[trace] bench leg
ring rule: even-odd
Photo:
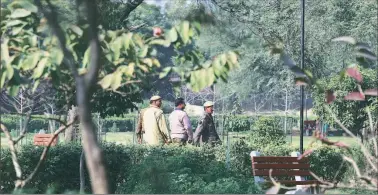
[[[263,178],[259,176],[254,176],[254,180],[256,184],[264,182],[264,178]],[[252,157],[256,157],[261,155],[260,154],[258,151],[252,151],[250,154],[251,159],[252,161]]]
[[[295,180],[298,181],[304,181],[306,180],[305,177],[297,176],[295,176]],[[304,190],[305,188],[305,186],[303,185],[298,185],[296,186],[297,190]],[[291,155],[293,157],[299,157],[300,155],[300,153],[298,152],[292,152]]]

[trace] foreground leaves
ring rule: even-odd
[[[211,60],[200,59],[201,54],[195,49],[179,51],[192,44],[200,32],[200,25],[196,22],[183,21],[170,29],[166,30],[157,27],[153,27],[152,37],[147,36],[122,30],[105,30],[99,27],[99,37],[103,55],[101,59],[103,66],[99,74],[98,83],[103,89],[116,91],[124,85],[135,85],[137,80],[143,80],[154,75],[159,75],[159,79],[164,79],[174,72],[182,76],[180,81],[187,82],[192,91],[199,91],[216,83],[218,79],[227,80],[228,72],[238,67],[238,54],[234,52],[226,52]],[[16,0],[6,9],[2,10],[2,16],[5,20],[1,20],[2,37],[1,50],[2,56],[1,77],[0,88],[6,88],[10,94],[17,94],[19,86],[33,83],[36,89],[40,80],[51,80],[56,86],[69,81],[60,79],[64,77],[71,77],[66,67],[63,63],[63,55],[58,44],[56,37],[48,37],[44,35],[48,30],[45,19],[37,20],[37,7],[28,1]],[[80,75],[86,75],[91,57],[89,45],[84,45],[88,30],[86,25],[82,26],[71,25],[64,27],[67,47],[74,57],[77,70]],[[183,63],[194,65],[184,69],[175,69],[169,66],[161,70],[161,65],[156,56],[159,51],[159,46],[168,47],[173,46],[177,52],[177,57]]]

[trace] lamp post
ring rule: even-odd
[[[300,153],[303,154],[303,145],[304,127],[303,115],[304,107],[304,87],[302,84],[300,87],[300,96],[301,100],[300,113]],[[301,67],[303,70],[304,66],[304,27],[305,9],[305,0],[301,0]]]

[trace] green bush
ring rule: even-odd
[[[249,116],[237,115],[233,115],[235,116],[230,116],[226,117],[225,123],[224,126],[227,130],[232,132],[249,131],[250,129],[251,123],[253,118]]]
[[[309,156],[311,164],[311,169],[316,175],[320,176],[322,180],[333,182],[340,182],[344,177],[344,175],[347,169],[347,163],[342,166],[343,158],[342,156],[344,152],[337,148],[326,146],[322,146],[318,148]]]
[[[124,194],[131,193],[195,193],[260,193],[253,184],[250,174],[247,175],[239,174],[238,169],[227,169],[224,161],[221,160],[225,154],[223,147],[215,148],[198,148],[158,147],[154,148],[142,146],[126,146],[106,143],[102,146],[108,174],[110,190],[111,193],[120,193]],[[58,145],[51,148],[49,152],[46,160],[42,165],[40,171],[28,186],[26,186],[28,193],[44,193],[48,190],[57,193],[62,193],[68,191],[77,191],[80,185],[79,176],[79,166],[81,149],[80,145],[71,144],[69,145]],[[8,149],[2,149],[1,161],[0,178],[1,193],[11,193],[14,187],[14,183],[15,175],[10,155]],[[19,151],[19,160],[25,175],[29,175],[37,163],[44,147],[38,147],[26,145]],[[85,171],[86,193],[91,193],[87,169]],[[244,165],[250,167],[250,163]]]
[[[273,117],[261,117],[253,124],[251,133],[249,137],[252,145],[256,147],[257,148],[263,148],[269,145],[274,145],[278,146],[284,144],[285,144],[285,137],[286,137],[283,131],[280,127],[278,118]]]

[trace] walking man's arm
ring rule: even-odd
[[[193,134],[192,127],[190,121],[190,120],[187,114],[185,114],[183,118],[183,121],[184,127],[187,132],[188,137],[188,141],[189,143],[193,141]]]

